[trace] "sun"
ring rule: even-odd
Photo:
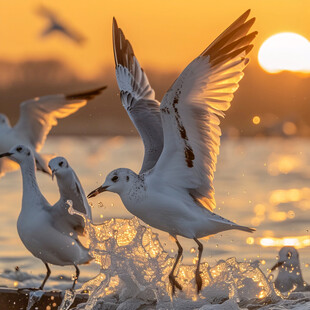
[[[261,67],[266,71],[270,73],[277,73],[283,71],[288,71],[306,73],[310,73],[310,43],[307,39],[300,35],[295,33],[289,32],[282,32],[274,35],[268,38],[261,46],[259,50],[258,56],[258,60]]]

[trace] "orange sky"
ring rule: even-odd
[[[147,67],[153,66],[161,70],[165,67],[172,69],[180,70],[202,51],[215,37],[248,8],[252,9],[251,16],[255,16],[258,20],[252,29],[260,31],[255,42],[256,46],[251,58],[256,61],[258,48],[263,41],[273,34],[285,31],[296,32],[310,39],[310,0],[227,0],[223,1],[193,0],[120,0],[116,1],[90,0],[52,0],[48,1],[30,0],[0,0],[0,37],[2,43],[0,49],[0,59],[14,60],[57,58],[65,61],[78,72],[87,77],[91,77],[99,73],[105,66],[114,64],[113,58],[111,33],[112,17],[116,17],[119,24],[133,45],[135,52],[142,66]],[[47,7],[58,13],[59,17],[82,33],[88,39],[82,47],[58,36],[52,36],[42,40],[39,35],[46,25],[46,19],[36,13],[36,9],[41,5]]]

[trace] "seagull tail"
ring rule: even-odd
[[[235,229],[247,232],[253,233],[253,232],[257,230],[254,228],[252,228],[244,226],[237,225],[237,226],[233,228]]]

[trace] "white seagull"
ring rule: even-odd
[[[47,136],[52,127],[57,125],[58,119],[64,118],[72,114],[87,104],[87,101],[100,94],[107,86],[105,86],[93,90],[81,93],[65,95],[66,94],[49,95],[28,100],[20,104],[20,118],[15,126],[11,127],[9,120],[6,115],[0,113],[0,153],[6,152],[14,146],[20,144],[26,145],[32,149],[35,157],[37,169],[50,174],[47,164],[53,155],[39,153],[43,146]],[[18,165],[9,158],[2,158],[0,161],[0,177],[6,173],[18,169]]]
[[[35,160],[31,148],[23,145],[18,145],[6,153],[0,154],[0,158],[7,157],[19,164],[22,172],[23,186],[22,208],[18,218],[17,227],[20,238],[27,249],[36,257],[42,260],[46,267],[47,273],[39,289],[43,289],[46,282],[49,277],[51,272],[48,264],[61,265],[59,266],[74,265],[76,270],[76,275],[73,282],[72,289],[74,288],[79,275],[78,264],[84,264],[89,262],[92,258],[88,253],[88,249],[82,245],[76,235],[74,225],[64,224],[65,219],[60,217],[64,215],[63,204],[57,203],[52,207],[39,190],[35,173]]]
[[[118,192],[127,210],[151,226],[167,232],[174,238],[178,248],[178,255],[169,277],[173,295],[176,287],[182,289],[181,285],[175,279],[174,272],[183,250],[177,239],[178,235],[195,240],[199,248],[197,268],[195,274],[198,293],[201,289],[202,283],[199,269],[203,246],[198,239],[226,230],[235,229],[251,232],[255,230],[239,225],[211,212],[215,205],[213,179],[220,142],[219,116],[224,116],[224,112],[230,107],[230,103],[243,75],[243,71],[249,60],[246,56],[253,47],[251,43],[258,32],[248,33],[254,22],[254,18],[246,21],[251,11],[247,11],[229,27],[199,56],[187,66],[165,95],[161,103],[155,100],[154,92],[149,83],[146,75],[139,64],[131,46],[114,19],[113,27],[114,50],[116,69],[116,75],[123,104],[144,142],[145,154],[141,171],[137,174],[129,169],[117,169],[108,174],[104,184],[89,194],[89,198],[105,191]]]
[[[298,251],[292,246],[285,246],[280,249],[278,257],[278,262],[270,269],[273,271],[278,268],[279,272],[277,277],[275,281],[275,287],[281,292],[288,292],[294,289],[294,291],[310,291],[310,286],[304,280],[302,276],[302,272],[301,270]]]
[[[65,158],[61,157],[56,157],[51,160],[48,165],[52,172],[52,176],[56,176],[60,194],[60,198],[56,204],[54,205],[60,213],[57,222],[54,224],[57,225],[59,230],[64,229],[62,228],[67,227],[71,233],[74,230],[77,234],[82,235],[84,234],[84,230],[85,224],[83,219],[81,216],[69,214],[67,201],[71,200],[73,204],[73,208],[78,211],[88,216],[86,217],[92,220],[91,208],[88,203],[85,193],[81,184],[75,172],[70,166],[68,162]]]

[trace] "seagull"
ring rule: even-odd
[[[87,101],[100,94],[107,86],[104,86],[99,88],[81,93],[65,95],[65,94],[50,95],[39,97],[22,102],[20,106],[20,117],[16,125],[12,127],[7,116],[0,113],[0,153],[6,152],[15,145],[21,144],[26,145],[32,149],[35,157],[37,169],[49,174],[48,163],[53,156],[49,154],[39,154],[45,142],[47,136],[52,127],[57,125],[58,119],[64,118],[74,113],[82,107],[86,105]],[[18,164],[9,158],[2,158],[0,161],[0,177],[6,173],[18,169]]]
[[[239,82],[243,76],[243,70],[249,61],[246,56],[254,46],[250,44],[258,32],[248,33],[255,20],[254,18],[246,21],[251,10],[248,10],[220,35],[216,40],[188,65],[166,93],[160,104],[155,98],[155,94],[148,81],[146,74],[140,66],[131,45],[113,19],[113,34],[116,75],[123,105],[137,129],[144,143],[145,152],[142,167],[139,174],[124,168],[117,169],[108,174],[104,183],[89,194],[88,199],[106,190],[119,194],[126,208],[133,214],[151,226],[169,233],[174,239],[178,248],[178,253],[169,278],[174,296],[176,288],[183,289],[175,278],[174,271],[182,255],[183,249],[176,236],[193,239],[198,245],[198,257],[195,275],[198,294],[201,289],[200,262],[203,249],[203,245],[198,239],[220,232],[232,229],[253,232],[254,229],[239,225],[212,212],[215,205],[213,179],[220,142],[219,116],[224,116],[224,112],[228,109]]]
[[[83,219],[81,216],[69,214],[67,201],[71,200],[75,210],[80,212],[86,215],[90,220],[92,219],[91,208],[88,203],[85,193],[81,184],[76,174],[69,164],[67,160],[63,157],[56,157],[51,160],[48,165],[52,172],[52,177],[56,176],[60,194],[60,198],[58,202],[54,205],[60,213],[59,212],[59,217],[55,225],[59,226],[60,230],[67,225],[70,232],[74,231],[79,235],[84,235],[84,230],[85,224]],[[77,238],[77,235],[74,237]]]
[[[50,35],[54,33],[59,33],[63,35],[63,36],[80,45],[84,43],[86,39],[84,36],[75,29],[74,29],[67,24],[60,20],[60,18],[53,12],[49,9],[45,7],[40,7],[36,12],[47,19],[48,19],[49,23],[46,29],[44,29],[41,33],[41,37],[45,37]]]
[[[63,204],[57,203],[52,207],[42,194],[37,183],[35,172],[35,160],[33,152],[31,148],[23,145],[17,145],[8,152],[0,154],[0,158],[7,157],[19,164],[22,172],[23,186],[22,208],[17,221],[17,228],[20,238],[25,246],[34,256],[38,258],[45,264],[47,271],[46,275],[39,289],[42,290],[51,273],[48,263],[61,266],[72,265],[76,268],[76,274],[71,288],[74,289],[75,285],[80,273],[79,269],[76,265],[88,263],[92,259],[87,250],[80,242],[75,233],[73,225],[68,224],[61,227],[58,223],[64,223],[65,219],[60,217],[64,215]]]
[[[303,279],[300,264],[298,251],[292,246],[285,246],[280,249],[279,254],[278,262],[271,268],[271,272],[278,268],[279,272],[277,277],[275,281],[275,287],[281,292],[288,292],[292,290],[297,291],[310,291],[310,286]]]

